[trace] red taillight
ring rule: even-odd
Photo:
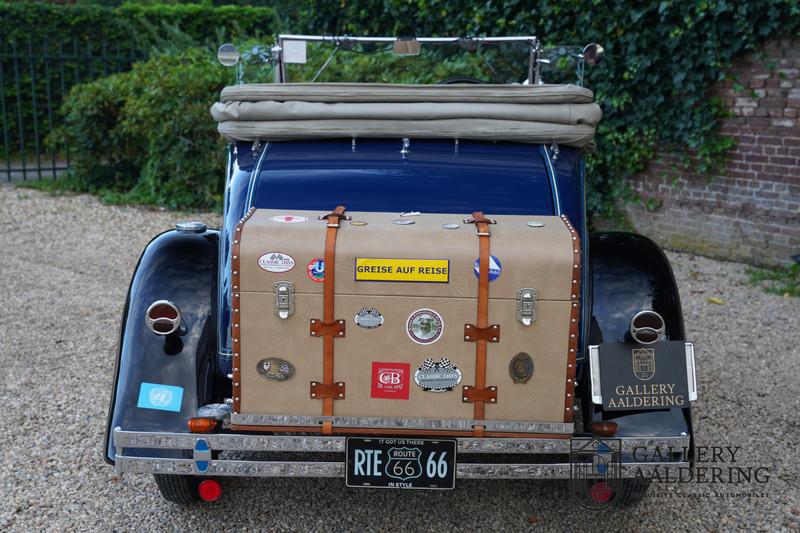
[[[593,500],[598,503],[606,503],[610,500],[613,495],[613,492],[609,484],[605,482],[598,482],[593,485],[590,489],[590,495]]]
[[[188,427],[191,432],[196,433],[207,433],[212,431],[216,428],[217,424],[217,420],[209,418],[196,417],[188,420]]]
[[[146,312],[146,323],[149,329],[155,334],[164,336],[169,335],[175,332],[180,328],[181,316],[180,311],[174,303],[166,300],[159,300],[150,305]]]
[[[216,480],[206,479],[201,482],[198,487],[198,492],[199,496],[203,501],[210,502],[216,501],[222,495],[222,489],[220,485]]]

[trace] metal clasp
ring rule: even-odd
[[[274,310],[276,315],[282,319],[286,319],[294,313],[295,309],[294,284],[289,281],[278,281],[273,284],[275,298],[274,303]]]
[[[525,326],[529,326],[537,320],[536,309],[536,301],[538,298],[537,290],[532,288],[522,288],[518,290],[517,299],[517,320]]]

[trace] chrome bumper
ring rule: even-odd
[[[219,476],[260,477],[345,477],[345,460],[335,462],[238,460],[228,459],[212,460],[205,471],[199,471],[195,459],[179,459],[126,456],[125,448],[183,450],[192,454],[198,439],[204,439],[212,451],[265,452],[325,452],[344,453],[346,437],[317,436],[162,433],[125,431],[117,427],[113,434],[115,450],[115,468],[117,472],[127,472]],[[570,463],[486,463],[458,462],[456,476],[460,479],[570,479]],[[567,439],[457,438],[459,454],[570,454],[570,441]],[[672,437],[621,438],[622,452],[630,461],[622,463],[622,477],[650,476],[654,470],[675,469],[688,466],[687,462],[641,462],[629,459],[636,448],[668,450],[680,450],[689,447],[689,436]]]

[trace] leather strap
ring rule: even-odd
[[[335,252],[337,233],[340,226],[340,221],[349,219],[345,215],[346,208],[340,205],[332,212],[319,218],[327,221],[327,229],[324,254],[325,272],[323,291],[323,320],[312,319],[310,323],[310,335],[323,338],[323,383],[311,382],[311,397],[323,400],[322,416],[333,416],[333,400],[344,398],[344,383],[334,384],[334,339],[345,337],[345,320],[335,320],[334,298],[335,276]],[[332,424],[323,424],[322,429],[323,434],[332,434]]]
[[[479,239],[479,273],[477,315],[477,325],[465,325],[465,342],[476,342],[476,358],[475,383],[474,387],[465,386],[462,398],[465,403],[474,403],[474,420],[485,420],[485,403],[489,401],[496,402],[496,387],[486,388],[487,340],[493,337],[499,340],[499,326],[495,325],[490,327],[488,323],[489,291],[490,231],[488,226],[496,221],[486,218],[481,211],[473,213],[472,217],[464,220],[465,224],[475,224],[477,235]],[[483,436],[485,427],[476,424],[473,434],[477,437]],[[477,338],[473,340],[471,333],[475,333]],[[490,334],[496,328],[496,335]]]
[[[487,342],[496,343],[500,341],[500,326],[496,324],[483,328],[479,328],[471,324],[465,324],[464,329],[464,341],[469,342],[485,341]]]

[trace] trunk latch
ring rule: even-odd
[[[518,290],[517,299],[517,320],[525,326],[530,326],[536,319],[536,302],[538,295],[536,289],[530,288],[522,288]]]
[[[282,319],[286,319],[294,313],[295,309],[294,284],[289,281],[278,281],[273,284],[274,293],[275,295],[274,306],[275,314]]]

